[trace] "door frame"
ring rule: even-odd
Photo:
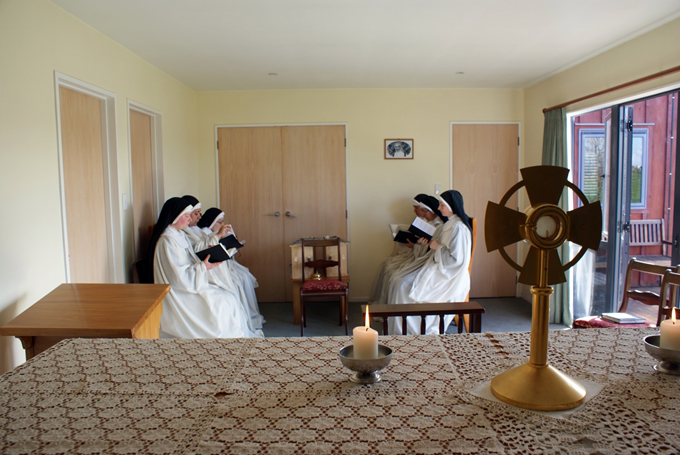
[[[680,83],[673,83],[648,90],[631,94],[620,98],[616,98],[589,106],[579,107],[566,112],[568,161],[571,165],[573,158],[573,118],[598,110],[611,109],[611,130],[609,139],[611,156],[609,199],[619,198],[621,173],[626,171],[620,168],[621,157],[620,152],[620,132],[621,110],[635,103],[680,90]],[[622,233],[622,221],[618,212],[610,207],[609,214],[609,238],[616,241],[616,247],[612,249],[616,255],[608,254],[605,290],[605,311],[617,311],[623,286],[623,279],[622,274],[626,266],[620,262],[621,256],[628,255],[627,247],[628,243],[628,232]],[[680,153],[680,144],[676,137],[676,167],[673,171],[677,179],[680,168],[680,159],[677,159]],[[680,246],[674,244],[671,249],[671,264],[677,263],[674,259],[680,258]],[[673,209],[674,220],[673,224],[675,232],[666,234],[669,236],[674,235],[680,227],[674,223],[680,220],[680,210]],[[675,185],[675,207],[680,206],[680,185]],[[629,193],[631,188],[626,188]]]
[[[131,156],[130,111],[133,110],[151,117],[151,130],[152,128],[151,143],[153,182],[153,218],[157,219],[162,206],[165,201],[164,190],[163,155],[162,128],[162,113],[154,109],[132,100],[128,98],[127,103],[128,152]],[[130,204],[134,205],[134,198],[132,177],[130,180]],[[129,175],[132,176],[132,159],[128,159]]]
[[[62,218],[62,230],[64,253],[65,279],[67,283],[71,283],[70,265],[68,259],[69,246],[67,226],[61,126],[59,89],[63,87],[98,99],[103,102],[101,111],[102,125],[102,137],[104,192],[105,196],[106,232],[109,272],[109,279],[111,283],[124,283],[125,279],[122,240],[121,215],[120,210],[117,155],[115,94],[74,78],[54,71],[57,130],[57,143],[59,170],[60,199]]]
[[[287,123],[275,124],[249,124],[227,125],[215,125],[214,130],[215,169],[216,171],[216,195],[217,207],[220,207],[220,187],[219,164],[218,131],[221,128],[246,128],[269,127],[293,127],[316,126],[343,126],[345,130],[345,183],[346,187],[345,194],[347,211],[346,218],[346,223],[347,241],[350,242],[351,235],[350,228],[350,206],[349,187],[348,152],[348,124],[341,122],[332,122],[330,123],[309,123],[291,124]],[[348,256],[350,256],[349,249]]]

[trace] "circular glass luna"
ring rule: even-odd
[[[558,230],[558,221],[552,216],[548,215],[544,215],[539,218],[536,223],[536,234],[544,239],[553,239],[556,234]]]

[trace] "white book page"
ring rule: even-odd
[[[417,228],[431,236],[432,236],[436,229],[436,227],[430,224],[426,221],[418,217],[416,217],[412,223],[413,226]]]

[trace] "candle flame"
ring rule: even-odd
[[[370,328],[370,319],[368,305],[366,308],[365,323],[366,330]]]
[[[674,324],[676,323],[676,319],[675,308],[673,308],[671,312],[671,316],[672,324]]]

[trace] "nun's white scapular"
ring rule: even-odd
[[[421,266],[429,249],[428,245],[420,243],[415,243],[409,247],[404,244],[396,241],[392,254],[384,261],[373,284],[368,301],[369,304],[384,304],[388,303],[388,294],[392,278],[402,270],[408,268],[411,270]],[[437,228],[443,224],[442,215],[438,209],[439,201],[434,197],[421,193],[413,199],[412,204],[417,215],[422,220]],[[433,219],[424,218],[418,214],[418,207],[428,212]],[[409,226],[405,226],[403,230],[408,230]]]
[[[468,268],[471,257],[472,239],[471,232],[458,216],[452,215],[448,221],[438,228],[432,239],[440,243],[436,250],[430,250],[410,266],[400,270],[390,280],[387,303],[452,302],[464,301],[470,290],[470,279]],[[439,334],[438,317],[429,315],[426,319],[426,334]],[[420,334],[420,317],[407,317],[407,334]],[[389,334],[402,334],[401,318],[389,318]],[[445,332],[453,318],[451,314],[445,317]]]
[[[235,259],[222,262],[219,266],[212,270],[211,278],[216,284],[229,286],[239,298],[249,318],[249,325],[252,331],[261,331],[265,320],[260,312],[255,290],[258,285],[256,278],[251,274],[248,268],[238,263]],[[195,252],[218,244],[220,238],[212,231],[215,221],[224,219],[224,212],[216,208],[209,208],[198,224],[206,227],[189,226],[185,232]],[[231,233],[235,234],[232,229]]]
[[[164,299],[160,328],[162,337],[195,338],[226,338],[262,336],[262,331],[253,331],[249,326],[247,314],[238,296],[227,286],[221,286],[211,281],[209,272],[194,252],[185,234],[168,225],[159,238],[155,250],[153,267],[155,283],[170,283],[171,289]]]
[[[390,281],[395,273],[410,264],[414,264],[420,258],[428,252],[428,246],[421,244],[414,244],[412,248],[407,248],[404,243],[395,242],[393,253],[383,263],[373,284],[370,296],[368,302],[371,304],[383,304],[387,303],[387,297],[389,289]],[[438,217],[433,220],[427,222],[439,228],[443,223],[441,219]]]

